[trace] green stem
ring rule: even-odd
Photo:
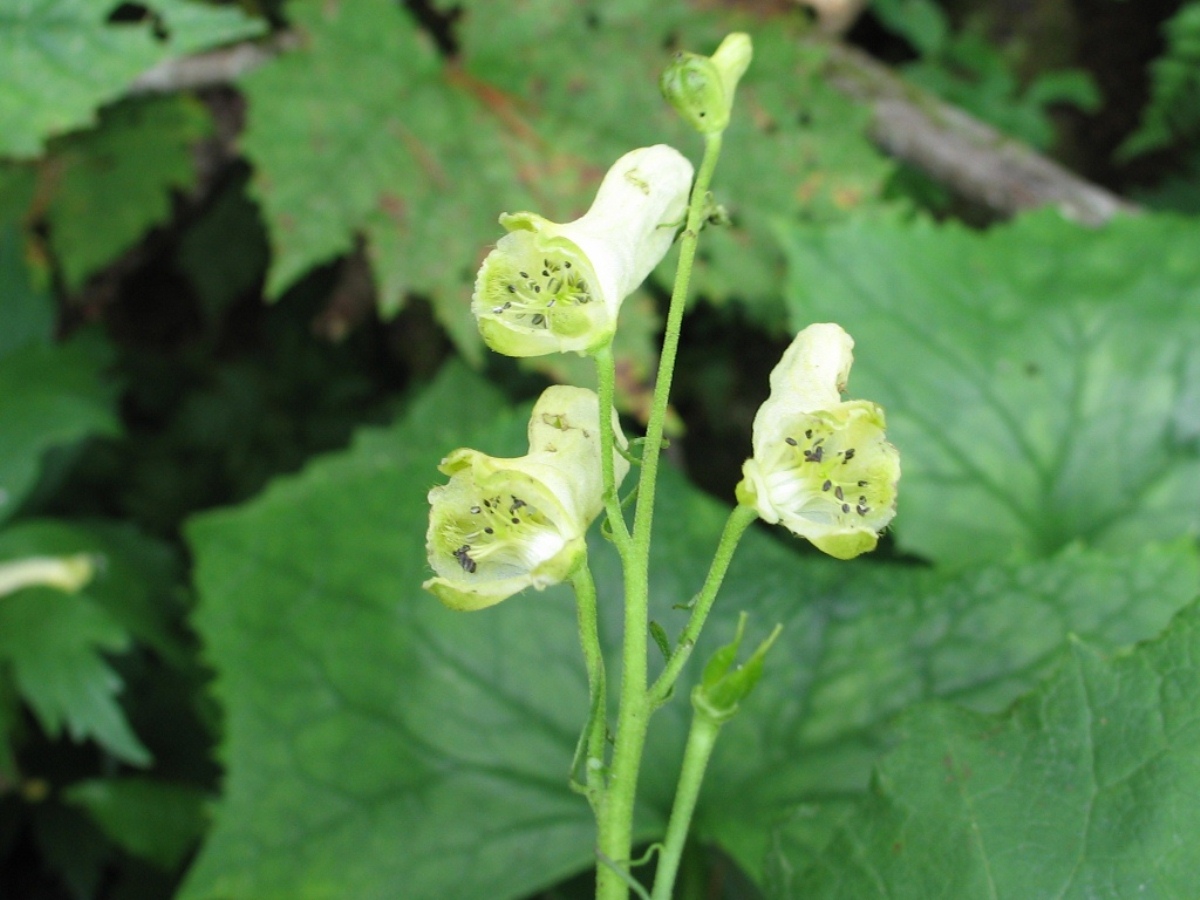
[[[571,577],[577,600],[580,635],[588,681],[590,701],[589,718],[579,745],[584,751],[585,793],[593,809],[598,811],[604,789],[603,769],[607,728],[607,707],[605,666],[599,637],[596,590],[594,581],[586,560]],[[578,763],[572,765],[572,778],[574,778]]]
[[[758,516],[757,509],[739,504],[733,508],[727,520],[706,579],[693,604],[691,615],[667,664],[648,692],[653,707],[659,706],[668,698],[680,672],[690,656],[721,585],[740,540],[749,526]]]
[[[722,724],[698,710],[694,714],[687,741],[679,780],[665,838],[659,861],[651,900],[671,900],[672,890],[706,768]]]
[[[610,343],[594,354],[596,363],[600,412],[601,452],[604,503],[614,542],[623,559],[627,555],[630,539],[630,533],[622,510],[616,485],[614,465],[614,432],[612,422],[614,406],[615,364]]]
[[[643,454],[632,536],[624,560],[625,612],[621,690],[610,777],[598,817],[598,852],[618,866],[627,866],[630,862],[636,790],[649,719],[654,707],[647,692],[647,666],[649,583],[649,549],[658,463],[684,308],[699,234],[707,204],[708,187],[721,149],[720,134],[706,136],[704,156],[692,189],[668,317]],[[597,870],[597,900],[628,900],[628,886],[611,865],[600,865]]]
[[[705,151],[691,194],[685,229],[680,242],[680,257],[670,302],[643,455],[638,490],[638,498],[634,521],[633,544],[640,548],[649,548],[652,523],[656,481],[669,395],[681,332],[682,321],[700,229],[706,212],[708,190],[721,148],[721,133],[705,135]]]

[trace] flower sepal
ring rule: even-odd
[[[559,352],[590,354],[610,343],[615,332],[621,304],[644,280],[666,254],[683,219],[693,172],[690,162],[670,146],[658,145],[625,153],[608,171],[587,214],[574,221],[560,225],[532,212],[505,213],[499,221],[508,232],[483,262],[477,278],[471,306],[486,344],[495,351],[519,358]]]
[[[585,532],[603,507],[600,465],[599,402],[593,391],[565,386],[554,386],[547,389],[534,407],[529,426],[530,453],[518,458],[496,458],[466,447],[452,451],[438,468],[450,481],[429,491],[430,521],[427,537],[428,559],[436,575],[422,585],[452,610],[476,610],[491,606],[529,587],[540,590],[568,579],[586,556]],[[628,470],[628,462],[614,453],[614,467],[618,484]],[[626,445],[614,419],[613,425],[619,447]]]
[[[756,415],[753,427],[753,455],[743,466],[743,479],[736,489],[738,503],[754,507],[764,522],[782,525],[834,558],[850,559],[876,548],[879,534],[894,517],[900,467],[899,454],[886,439],[884,411],[877,405],[866,400],[841,401],[852,362],[853,340],[836,324],[815,324],[798,334],[771,376],[771,395]]]

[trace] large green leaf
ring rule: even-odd
[[[113,434],[117,427],[113,412],[114,388],[102,378],[103,354],[92,341],[76,340],[62,345],[29,343],[0,358],[0,483],[0,522],[12,515],[35,482],[43,454],[52,448],[73,443],[90,434]],[[5,307],[5,299],[0,297],[0,315]]]
[[[363,432],[349,451],[318,461],[241,508],[204,515],[189,526],[201,599],[197,618],[228,725],[221,754],[228,771],[216,826],[182,894],[191,900],[237,896],[494,899],[518,897],[590,863],[593,834],[587,804],[567,790],[566,775],[587,698],[570,595],[559,589],[523,596],[479,614],[450,614],[422,591],[428,489],[443,454],[464,443],[498,455],[522,452],[525,421],[507,412],[487,426],[497,400],[477,383],[453,373],[442,380],[392,429]],[[884,723],[911,702],[930,696],[956,696],[991,709],[1033,685],[1070,630],[1115,647],[1154,632],[1200,588],[1196,556],[1190,546],[1150,549],[1126,557],[1070,551],[1058,560],[950,577],[910,567],[839,563],[807,556],[754,531],[744,541],[696,658],[729,639],[740,609],[752,612],[750,641],[779,621],[786,625],[763,682],[722,736],[697,825],[756,869],[776,818],[795,801],[826,788],[859,793],[885,739]],[[672,607],[698,590],[727,509],[667,474],[656,519],[653,616],[675,635],[687,614]],[[656,718],[645,767],[639,834],[657,835],[669,809],[688,709],[681,699]],[[598,540],[591,556],[601,593],[606,647],[619,645],[619,577],[610,547]]]
[[[201,103],[186,96],[127,101],[112,107],[103,114],[100,127],[53,143],[51,153],[42,165],[44,189],[39,200],[45,204],[51,239],[69,289],[78,288],[88,275],[134,244],[150,226],[162,223],[171,214],[171,191],[188,191],[196,180],[192,145],[210,132],[210,118]]]
[[[108,18],[122,4],[117,0],[9,0],[0,11],[0,100],[0,156],[30,158],[40,153],[45,138],[92,123],[96,108],[120,95],[139,73],[164,60],[261,33],[264,25],[233,7],[218,8],[185,0],[149,0],[145,4],[156,16],[136,22],[112,23]]]
[[[834,839],[812,867],[778,882],[773,897],[812,900],[940,900],[1059,898],[1063,900],[1194,897],[1199,873],[1194,840],[1200,829],[1200,720],[1195,713],[1200,690],[1200,606],[1185,610],[1161,639],[1111,659],[1082,641],[1073,642],[1055,676],[1005,715],[983,716],[944,704],[921,707],[899,723],[904,742],[877,767],[869,797],[838,828]]]
[[[502,233],[496,222],[499,212],[531,208],[559,222],[582,214],[603,172],[619,155],[638,146],[668,141],[695,155],[701,142],[679,122],[659,96],[656,77],[669,58],[663,44],[675,39],[711,51],[728,25],[678,2],[583,3],[463,4],[453,27],[461,48],[455,62],[447,65],[414,21],[391,0],[294,3],[289,11],[301,48],[243,79],[250,106],[243,147],[255,166],[254,193],[263,207],[275,254],[266,289],[275,296],[311,268],[349,250],[364,236],[384,312],[397,310],[407,292],[427,293],[461,349],[477,354],[479,344],[468,309],[471,285],[481,257]],[[890,167],[866,143],[864,112],[836,99],[818,76],[820,57],[799,50],[795,32],[774,24],[755,28],[760,61],[748,76],[716,189],[718,199],[729,204],[737,227],[713,236],[699,265],[700,289],[716,297],[736,296],[757,304],[761,319],[779,323],[780,254],[767,239],[770,214],[804,212],[824,220],[877,202]]]
[[[956,225],[855,223],[822,231],[794,227],[781,230],[790,263],[789,300],[795,328],[823,319],[841,322],[858,342],[849,393],[883,403],[905,466],[896,531],[901,547],[945,563],[1044,555],[1076,539],[1108,548],[1200,531],[1200,254],[1195,253],[1195,222],[1164,216],[1129,217],[1092,231],[1045,212],[978,234]]]
[[[1048,561],[985,568],[955,575],[887,566],[856,565],[832,571],[834,582],[818,577],[833,566],[808,566],[800,575],[785,570],[776,577],[802,583],[814,602],[804,603],[785,583],[756,598],[755,616],[785,623],[785,633],[773,654],[791,653],[785,662],[768,660],[767,673],[748,710],[723,729],[696,826],[721,842],[753,873],[761,866],[767,839],[780,819],[791,818],[791,826],[808,829],[807,840],[821,840],[830,821],[806,822],[796,803],[856,797],[866,786],[870,764],[893,739],[890,721],[909,705],[930,697],[951,698],[978,711],[995,712],[1038,683],[1054,663],[1055,655],[1069,634],[1083,635],[1099,647],[1118,648],[1158,633],[1175,613],[1200,592],[1200,565],[1191,542],[1109,554],[1073,548]]]
[[[30,587],[4,598],[0,606],[0,657],[12,670],[19,692],[33,710],[46,734],[56,739],[65,729],[73,740],[93,739],[128,764],[144,765],[150,761],[149,753],[132,732],[116,700],[124,683],[101,655],[127,650],[130,636],[109,615],[87,598],[44,587]]]

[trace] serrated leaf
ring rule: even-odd
[[[191,146],[211,131],[211,120],[203,104],[187,96],[129,100],[105,110],[98,128],[55,142],[47,159],[41,165],[42,199],[50,229],[50,238],[69,289],[77,289],[91,273],[137,242],[146,230],[166,220],[170,216],[172,191],[186,192],[194,186],[196,175]]]
[[[56,739],[65,729],[73,740],[94,739],[121,760],[138,766],[150,763],[150,755],[130,728],[116,700],[123,681],[102,658],[102,652],[119,653],[129,647],[129,634],[88,597],[39,587],[22,589],[0,601],[0,658],[11,666],[21,695],[35,713],[45,733]]]
[[[565,590],[530,593],[478,614],[451,614],[418,589],[427,572],[423,541],[436,463],[449,449],[466,444],[501,456],[523,449],[525,417],[506,413],[484,427],[495,400],[480,402],[480,386],[452,372],[391,429],[364,432],[349,451],[321,460],[241,508],[201,516],[188,527],[201,601],[196,619],[227,715],[226,786],[213,831],[185,885],[184,898],[352,896],[497,900],[520,897],[592,862],[594,834],[588,807],[567,789],[567,773],[588,702],[572,602]],[[1126,555],[1069,551],[1061,559],[952,577],[905,566],[850,565],[808,557],[756,531],[745,537],[695,657],[698,662],[731,637],[739,610],[751,611],[750,640],[758,642],[776,621],[785,628],[756,692],[721,737],[698,814],[698,828],[756,869],[779,809],[828,785],[857,794],[886,739],[885,723],[906,705],[929,696],[956,696],[990,709],[1033,685],[1069,630],[1117,646],[1154,632],[1200,588],[1195,550],[1184,544]],[[673,607],[697,593],[728,510],[664,472],[655,548],[652,618],[677,635],[688,613]],[[688,719],[686,703],[676,701],[655,719],[644,768],[638,834],[648,840],[662,833]],[[620,645],[619,573],[610,546],[598,539],[591,553],[604,613],[601,636],[609,649]]]
[[[139,73],[167,59],[262,33],[263,23],[229,7],[220,8],[179,0],[149,0],[144,5],[161,16],[157,24],[150,19],[129,23],[109,23],[109,15],[121,5],[117,0],[11,0],[0,13],[0,81],[6,88],[0,95],[0,157],[31,158],[41,153],[43,139],[92,123],[95,109],[120,95]]]
[[[1153,215],[1117,220],[1095,231],[1044,212],[977,234],[955,225],[856,223],[818,233],[794,227],[780,231],[791,263],[788,296],[794,328],[825,319],[840,322],[857,340],[851,391],[885,406],[891,436],[906,463],[894,529],[902,548],[948,564],[1045,555],[1077,539],[1108,548],[1200,532],[1200,258],[1195,252],[1193,222]]]
[[[773,898],[914,900],[1053,897],[1065,900],[1123,900],[1130,897],[1183,898],[1195,894],[1197,872],[1193,838],[1200,830],[1200,749],[1200,726],[1195,701],[1200,692],[1200,607],[1192,606],[1181,614],[1161,639],[1112,659],[1082,641],[1074,641],[1055,676],[1007,714],[989,717],[941,704],[919,708],[898,724],[904,742],[877,767],[870,795],[839,827],[832,842],[811,867],[778,886]]]
[[[796,575],[783,571],[776,577],[807,585],[808,602],[782,588],[768,592],[753,613],[765,622],[782,622],[785,629],[775,653],[791,655],[786,667],[767,659],[767,674],[747,709],[725,728],[715,753],[697,823],[698,829],[720,841],[751,873],[759,871],[767,839],[781,816],[795,815],[787,830],[808,828],[810,843],[828,834],[830,817],[809,823],[805,807],[794,813],[795,805],[856,797],[865,787],[870,765],[893,739],[888,723],[908,706],[930,697],[951,698],[978,711],[995,712],[1038,684],[1053,664],[1056,654],[1069,634],[1078,634],[1105,648],[1120,648],[1161,631],[1173,615],[1200,593],[1200,561],[1190,542],[1109,553],[1071,548],[1050,561],[993,566],[955,575],[890,566],[811,567]]]
[[[12,515],[34,485],[43,453],[54,447],[73,443],[90,434],[113,434],[117,427],[113,412],[114,390],[101,376],[103,358],[88,341],[77,340],[61,345],[27,344],[0,358],[0,433],[5,437],[0,443],[0,522]]]
[[[0,559],[17,559],[40,556],[63,557],[84,554],[94,560],[95,572],[77,595],[93,603],[133,638],[151,648],[170,664],[181,666],[188,660],[188,650],[176,623],[182,616],[182,601],[176,594],[180,578],[177,559],[168,546],[126,524],[100,522],[74,523],[59,519],[25,519],[0,530]]]
[[[560,222],[583,213],[602,174],[615,159],[632,148],[666,141],[695,156],[699,143],[660,98],[656,78],[668,59],[663,45],[674,38],[710,51],[731,25],[678,2],[587,3],[464,4],[455,26],[461,53],[446,65],[411,18],[388,0],[364,0],[292,6],[293,25],[303,36],[302,48],[251,74],[242,82],[250,100],[243,147],[255,165],[254,193],[262,205],[275,253],[266,290],[276,296],[312,267],[348,251],[364,236],[384,314],[396,311],[407,292],[425,293],[461,350],[475,358],[481,350],[467,302],[480,259],[502,234],[495,221],[500,212],[531,209]],[[866,112],[836,97],[820,78],[821,56],[798,48],[793,31],[738,21],[754,29],[761,63],[747,75],[715,190],[733,213],[734,229],[712,231],[697,269],[697,289],[716,299],[738,298],[756,309],[759,320],[779,325],[780,257],[767,239],[771,214],[805,212],[822,221],[875,205],[892,168],[865,140]]]
[[[65,790],[62,797],[67,803],[85,811],[110,840],[131,854],[145,859],[165,870],[173,870],[201,835],[205,822],[203,807],[206,797],[204,792],[192,786],[144,778],[124,777],[109,779],[96,779],[74,783]]]
[[[1200,85],[1200,3],[1192,1],[1183,4],[1162,27],[1167,46],[1163,54],[1150,65],[1151,96],[1143,110],[1138,128],[1124,140],[1115,153],[1117,160],[1123,161],[1166,146],[1177,140],[1195,140],[1200,133],[1200,118],[1197,114],[1195,98]]]

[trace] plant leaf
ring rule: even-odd
[[[108,18],[122,4],[115,0],[17,0],[0,13],[0,82],[6,86],[0,98],[0,157],[32,158],[40,153],[45,138],[93,123],[96,108],[120,95],[137,76],[160,61],[262,33],[264,24],[231,7],[220,8],[179,0],[149,0],[143,5],[161,16],[156,24],[152,15],[136,22],[114,23]]]
[[[572,602],[564,589],[522,595],[481,613],[453,614],[418,589],[427,572],[422,537],[437,461],[463,443],[500,455],[523,451],[526,417],[501,412],[481,384],[452,370],[415,403],[407,418],[386,430],[362,432],[351,450],[317,461],[240,508],[199,516],[188,528],[201,600],[196,622],[218,676],[216,692],[226,711],[226,784],[215,827],[183,887],[186,900],[237,896],[442,898],[497,900],[520,897],[591,864],[594,832],[588,807],[567,788],[567,773],[588,702]],[[1090,635],[1106,645],[1126,644],[1160,628],[1200,587],[1195,550],[1183,544],[1122,557],[1072,550],[1055,560],[949,577],[908,566],[851,565],[804,556],[758,532],[747,534],[695,656],[699,661],[731,638],[739,611],[750,611],[747,640],[756,643],[779,621],[785,627],[757,690],[721,735],[697,826],[756,871],[779,813],[828,783],[857,796],[887,739],[886,722],[909,703],[947,694],[993,709],[1034,684],[1069,630]],[[673,606],[697,593],[728,510],[666,472],[658,506],[651,616],[675,636],[688,615]],[[689,712],[678,699],[655,718],[644,768],[637,835],[648,840],[662,834]],[[602,602],[602,641],[610,649],[620,645],[619,572],[611,546],[596,539],[590,555]],[[676,695],[685,699],[693,665]]]
[[[1196,890],[1196,864],[1192,836],[1200,830],[1200,760],[1195,699],[1200,691],[1200,605],[1185,609],[1160,639],[1110,659],[1083,641],[1073,640],[1054,676],[1009,712],[987,717],[941,703],[919,707],[898,724],[902,742],[877,768],[870,793],[838,827],[835,836],[811,867],[777,883],[772,898],[928,900],[932,898],[1064,898],[1188,897]]]
[[[147,860],[164,870],[173,870],[202,835],[205,823],[203,812],[204,792],[192,786],[145,778],[124,777],[74,782],[62,795],[68,804],[83,809],[110,840],[130,853]]]
[[[389,0],[292,5],[292,27],[303,36],[301,47],[242,79],[250,103],[243,147],[256,168],[252,192],[261,204],[274,251],[266,292],[276,297],[310,269],[365,242],[384,314],[395,313],[408,293],[426,294],[462,352],[476,360],[481,350],[467,301],[480,260],[502,234],[495,221],[501,212],[530,209],[559,222],[583,213],[603,173],[616,158],[633,147],[668,142],[695,156],[698,143],[658,95],[657,75],[669,59],[663,45],[672,39],[712,50],[731,22],[701,15],[677,0],[636,0],[617,9],[606,3],[455,4],[456,58],[446,64],[414,20]],[[697,267],[698,290],[718,300],[735,297],[751,305],[758,319],[779,328],[780,253],[768,240],[770,215],[804,213],[823,222],[880,204],[884,182],[894,168],[864,138],[868,112],[839,99],[821,80],[822,55],[798,48],[796,31],[737,20],[754,31],[758,61],[743,81],[716,196],[730,205],[735,227],[715,230]]]
[[[171,212],[171,191],[188,191],[196,181],[192,145],[210,132],[211,120],[204,106],[190,97],[178,96],[127,101],[105,110],[98,128],[55,142],[47,159],[42,163],[43,197],[53,245],[69,289],[78,289],[89,274],[138,241],[147,229],[166,220]]]
[[[780,229],[790,262],[789,301],[794,328],[830,318],[842,324],[858,342],[849,393],[881,403],[888,413],[890,436],[901,452],[905,465],[895,529],[901,548],[947,564],[1047,555],[1077,539],[1108,549],[1200,531],[1200,256],[1194,252],[1194,225],[1186,220],[1157,215],[1117,220],[1096,231],[1043,212],[979,234],[956,226],[855,222],[819,233],[803,228]]]
[[[114,390],[101,376],[103,357],[93,342],[78,339],[63,345],[29,343],[0,358],[0,432],[5,437],[0,443],[0,522],[13,515],[22,500],[34,486],[43,454],[51,448],[74,443],[90,434],[114,434],[118,428],[113,412]]]

